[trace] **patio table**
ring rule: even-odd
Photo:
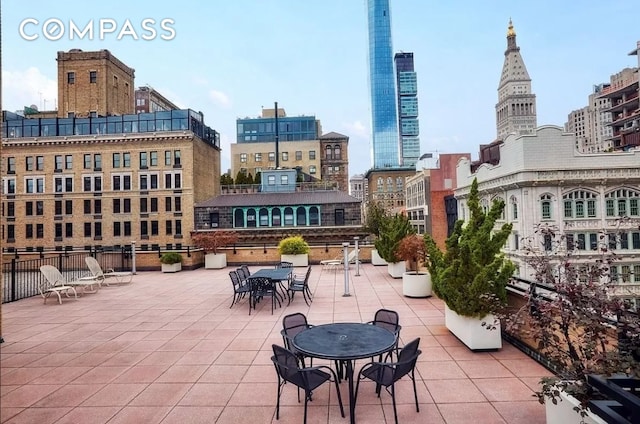
[[[349,385],[349,397],[350,419],[351,424],[355,424],[355,397],[353,380],[354,370],[354,360],[368,358],[388,352],[394,348],[397,338],[395,334],[384,328],[364,323],[331,323],[314,326],[301,332],[295,336],[292,342],[294,347],[305,356],[335,361],[346,362],[346,375]]]
[[[265,268],[257,271],[251,274],[250,278],[256,277],[263,278],[268,278],[273,284],[275,288],[277,283],[284,294],[276,292],[280,298],[278,301],[282,300],[283,301],[287,291],[282,282],[289,280],[293,270],[292,268]]]

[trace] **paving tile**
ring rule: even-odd
[[[187,423],[192,424],[209,424],[215,422],[223,410],[223,407],[212,407],[190,406],[175,406],[163,420],[161,424],[183,424]]]
[[[439,410],[443,418],[447,424],[507,424],[507,420],[506,422],[489,402],[475,403],[467,402],[465,403],[460,403],[444,404],[438,405]]]
[[[120,383],[118,384],[109,384],[104,387],[82,403],[81,406],[125,406],[149,385],[142,383]]]
[[[58,421],[56,421],[56,424],[77,424],[82,423],[101,424],[105,424],[116,414],[123,408],[121,407],[97,407],[99,406],[86,407],[77,407],[71,410]]]
[[[108,422],[111,424],[138,424],[142,423],[149,424],[156,424],[162,421],[170,411],[170,407],[156,406],[126,406],[116,413],[116,415]]]
[[[62,407],[48,407],[46,408],[26,408],[6,421],[2,421],[7,424],[31,424],[35,423],[40,424],[51,424],[56,422],[72,408]]]
[[[218,383],[214,384],[208,383],[202,383],[192,386],[179,402],[179,406],[226,406],[228,402],[238,385],[230,383]],[[255,391],[251,397],[261,397],[259,396],[255,396]]]
[[[175,406],[189,390],[193,385],[189,383],[157,383],[148,386],[131,401],[130,405],[143,406]]]
[[[485,402],[487,399],[478,388],[467,379],[459,379],[457,380],[430,380],[425,382],[428,390],[434,402],[438,404],[468,402]]]

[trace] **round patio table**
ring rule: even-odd
[[[314,326],[297,334],[293,340],[293,346],[301,353],[308,357],[346,362],[346,376],[349,386],[350,423],[355,424],[355,411],[353,375],[353,362],[358,359],[369,358],[388,352],[396,345],[396,335],[387,329],[366,323],[333,323]]]

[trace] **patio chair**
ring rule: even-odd
[[[69,298],[71,292],[77,301],[77,292],[73,286],[64,284],[64,281],[52,279],[48,278],[46,272],[49,272],[48,269],[42,270],[43,267],[41,267],[41,271],[45,278],[39,280],[38,289],[44,300],[45,305],[48,297],[53,294],[57,295],[59,304],[62,304],[62,298],[61,294],[65,294],[65,296]]]
[[[340,265],[344,265],[344,256],[340,256],[333,259],[325,260],[321,260],[319,264],[323,265],[323,269],[337,269]],[[347,255],[348,263],[351,264],[355,263],[356,258],[356,250],[354,249]],[[360,248],[357,251],[359,253]]]
[[[230,308],[235,304],[242,298],[247,294],[250,294],[251,290],[250,285],[244,283],[239,275],[238,271],[230,271],[229,274],[233,287],[233,299]]]
[[[293,263],[291,262],[284,261],[277,263],[275,266],[275,268],[293,268]]]
[[[96,293],[99,287],[99,283],[96,279],[88,280],[76,280],[68,281],[57,268],[51,265],[44,265],[39,268],[51,287],[58,286],[71,286],[75,288],[82,287],[82,293]]]
[[[276,301],[280,307],[281,305],[280,299],[277,292],[277,285],[278,283],[268,278],[260,277],[250,277],[245,281],[250,288],[249,311],[249,316],[251,313],[251,308],[255,309],[257,302],[262,299],[267,297],[271,297],[271,315],[273,311]]]
[[[101,285],[103,283],[109,287],[109,280],[114,280],[113,282],[117,284],[127,284],[131,282],[133,277],[133,272],[117,272],[112,269],[108,269],[105,273],[102,269],[98,261],[94,258],[90,256],[85,257],[85,261],[92,275],[87,277],[83,277],[78,280],[85,281],[92,279],[98,280]]]
[[[302,292],[305,302],[309,307],[312,295],[308,285],[308,282],[311,271],[311,266],[309,266],[306,273],[305,278],[301,280],[296,279],[295,274],[289,284],[287,289],[288,297],[288,304],[290,304],[296,292]]]
[[[386,329],[390,331],[395,334],[396,340],[400,339],[399,338],[401,327],[399,323],[399,314],[395,311],[387,309],[380,309],[376,311],[374,316],[374,320],[367,322],[370,324],[378,326]],[[382,355],[379,356],[379,361],[382,361]],[[397,341],[396,342],[396,346],[393,350],[397,350]]]
[[[397,361],[385,362],[376,362],[366,363],[361,369],[358,374],[354,402],[357,398],[360,381],[365,378],[372,380],[376,383],[376,392],[379,398],[382,386],[384,386],[386,391],[391,395],[392,399],[395,423],[398,423],[396,407],[395,388],[395,382],[407,375],[412,380],[416,407],[416,411],[419,412],[419,407],[414,373],[416,361],[422,350],[418,350],[420,338],[416,338],[403,347],[399,352]]]
[[[304,367],[305,365],[304,359],[306,357],[296,350],[292,342],[293,338],[299,333],[307,329],[312,327],[312,325],[308,323],[306,316],[302,313],[294,313],[285,316],[282,321],[283,329],[280,331],[283,338],[284,347],[296,354]]]
[[[344,410],[337,378],[335,372],[327,366],[304,367],[300,367],[296,355],[287,349],[274,344],[272,347],[274,354],[271,359],[274,364],[278,378],[278,387],[276,411],[276,419],[279,419],[279,414],[280,398],[284,384],[288,382],[298,387],[298,402],[300,402],[300,389],[303,389],[305,393],[304,414],[303,424],[307,423],[307,405],[312,396],[312,391],[326,382],[333,380],[336,390],[342,418],[345,417]]]
[[[247,265],[245,263],[238,268],[238,273],[240,277],[243,281],[247,279],[251,274],[249,269]]]

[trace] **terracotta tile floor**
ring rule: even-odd
[[[85,294],[78,300],[64,298],[62,306],[50,298],[45,306],[40,296],[2,305],[4,342],[0,347],[0,423],[146,423],[302,423],[303,405],[298,403],[295,387],[284,386],[279,420],[275,420],[276,375],[270,360],[272,343],[282,344],[280,333],[282,316],[295,312],[304,312],[311,323],[371,320],[376,310],[382,307],[399,311],[402,327],[400,344],[420,336],[422,351],[416,371],[420,413],[415,410],[410,380],[401,380],[396,387],[399,422],[460,423],[544,423],[544,409],[532,395],[538,378],[549,373],[507,342],[500,351],[472,353],[444,328],[443,304],[438,298],[414,299],[402,297],[402,281],[391,279],[384,268],[363,264],[358,277],[351,269],[350,297],[344,297],[344,274],[314,266],[309,282],[315,299],[309,308],[301,296],[271,314],[269,302],[263,302],[249,317],[246,299],[231,308],[231,286],[228,274],[230,269],[184,271],[174,275],[157,272],[139,272],[131,285],[104,287],[97,294]],[[309,423],[349,423],[347,383],[340,384],[347,417],[341,418],[334,388],[327,384],[317,390],[309,407]],[[394,423],[391,397],[385,392],[377,399],[372,383],[362,383],[355,415],[358,423]]]

